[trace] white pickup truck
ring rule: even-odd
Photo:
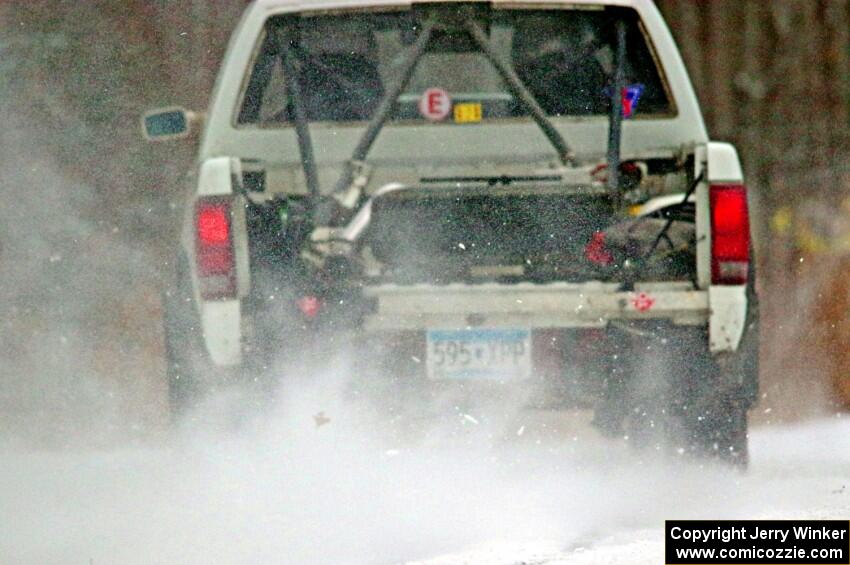
[[[234,32],[204,118],[178,108],[159,109],[143,116],[145,135],[153,140],[187,137],[194,123],[203,122],[197,173],[192,179],[173,282],[165,294],[168,376],[175,408],[184,407],[210,387],[214,375],[229,367],[259,371],[275,362],[286,367],[350,344],[365,363],[354,363],[353,380],[422,391],[434,386],[536,387],[565,406],[592,407],[599,429],[643,445],[658,445],[744,464],[747,458],[747,412],[758,396],[758,319],[745,182],[735,148],[709,140],[695,93],[668,28],[651,0],[495,0],[484,2],[385,0],[258,1],[249,6]]]

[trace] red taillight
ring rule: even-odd
[[[219,245],[225,243],[229,238],[229,207],[225,204],[211,205],[213,204],[204,204],[199,206],[198,219],[198,238],[200,242],[206,245]]]
[[[229,199],[220,197],[206,197],[197,201],[195,209],[196,244],[196,261],[201,297],[206,300],[222,299],[236,297],[235,265],[231,229],[231,203]]]
[[[748,276],[750,259],[750,233],[746,190],[743,185],[733,184],[711,185],[710,191],[712,241],[712,284],[729,285],[746,284]]]

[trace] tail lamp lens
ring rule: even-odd
[[[742,184],[724,184],[710,186],[711,223],[712,233],[712,283],[720,285],[734,285],[745,284],[748,278],[750,259],[750,241],[749,220],[746,189]]]
[[[198,219],[198,237],[200,242],[206,245],[221,245],[227,242],[230,236],[229,208],[225,203],[217,204],[211,204],[207,203],[199,206]]]
[[[195,211],[197,272],[200,285],[200,292],[203,299],[210,300],[233,298],[236,293],[235,266],[231,224],[231,202],[228,198],[214,197],[212,198],[203,198],[197,201]]]

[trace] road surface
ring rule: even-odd
[[[745,475],[681,460],[660,461],[650,453],[636,453],[621,441],[602,440],[578,417],[519,413],[501,419],[460,412],[443,429],[400,444],[366,431],[339,403],[313,389],[258,418],[238,421],[224,400],[207,408],[177,433],[145,441],[95,449],[75,440],[64,449],[40,450],[9,444],[0,450],[0,562],[7,564],[291,563],[542,564],[658,564],[662,562],[662,526],[666,518],[848,518],[850,506],[850,418],[833,415],[794,425],[759,425],[752,434],[752,469]]]

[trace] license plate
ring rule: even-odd
[[[531,332],[527,329],[474,329],[470,330],[428,330],[427,335],[427,356],[426,361],[428,378],[442,380],[519,380],[531,377]]]

